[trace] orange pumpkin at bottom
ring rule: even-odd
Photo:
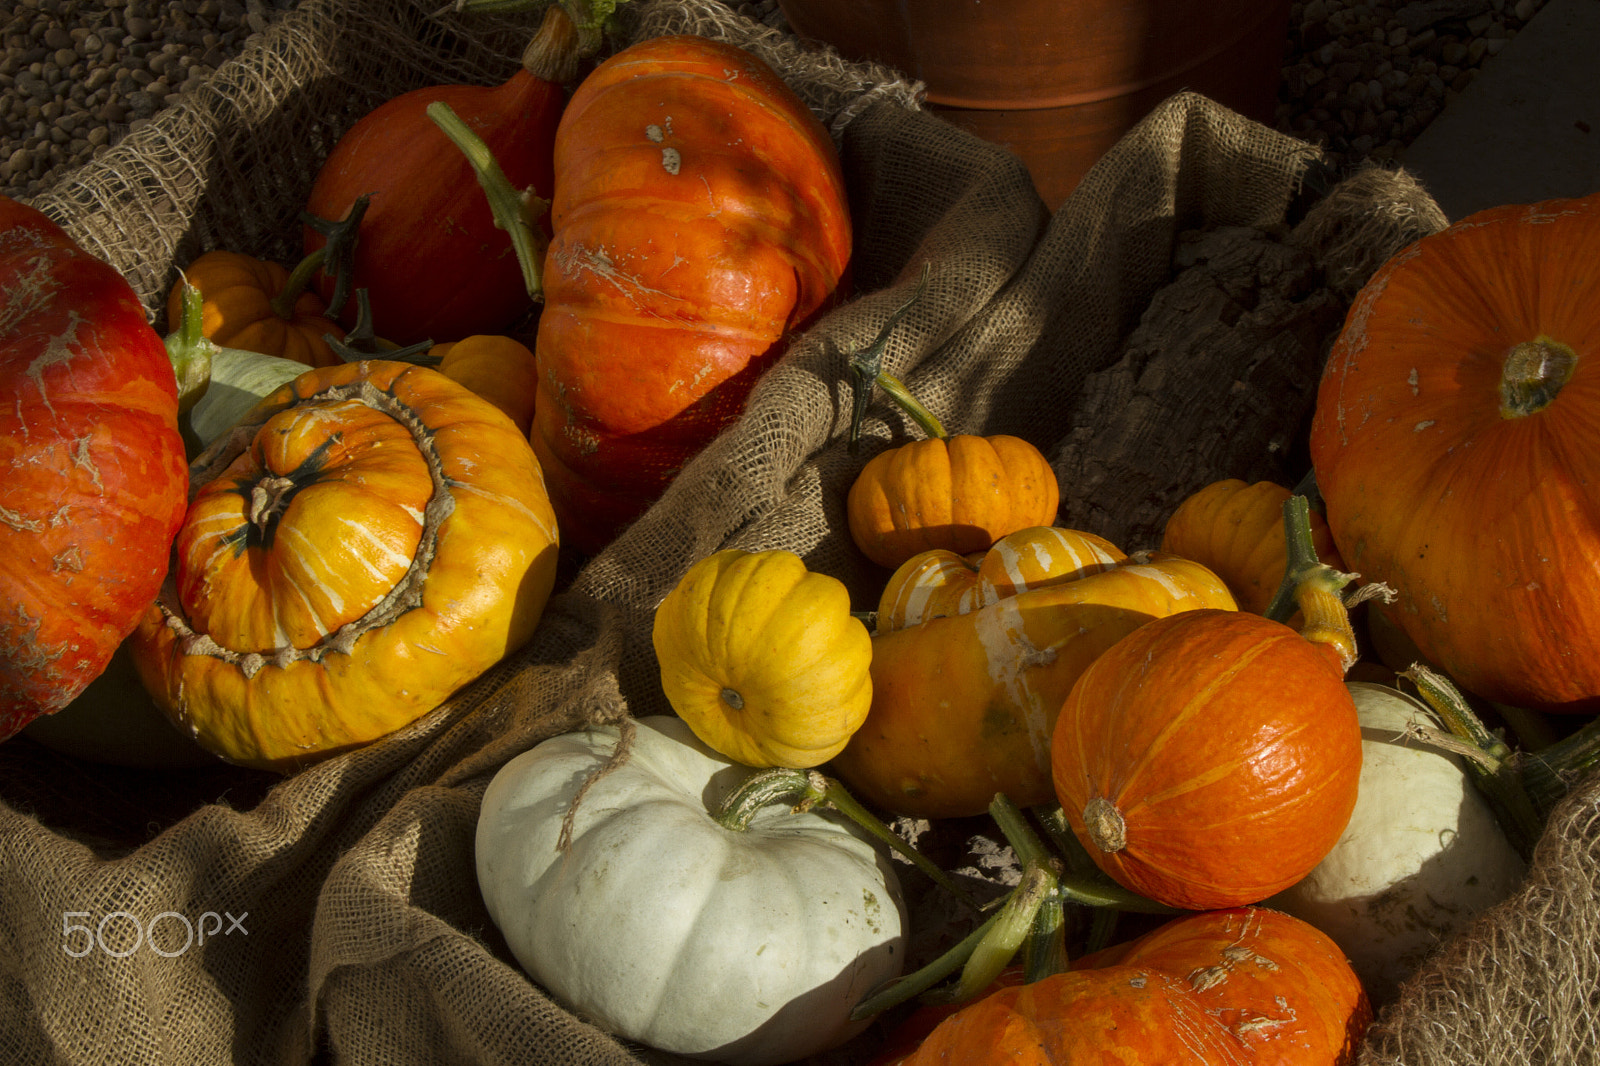
[[[1336,649],[1307,639],[1284,624],[1247,613],[1204,609],[1155,619],[1118,641],[1083,672],[1064,703],[1052,737],[1051,772],[1056,794],[1075,833],[1102,871],[1133,891],[1180,909],[1204,910],[1256,903],[1306,876],[1337,842],[1355,806],[1362,757],[1360,725]]]
[[[1342,1066],[1353,1061],[1372,1014],[1361,984],[1335,943],[1310,924],[1264,907],[1208,911],[1172,920],[1110,956],[1112,965],[1060,973],[1030,984],[1002,988],[944,1020],[900,1066],[931,1066],[936,1063],[1101,1066]]]

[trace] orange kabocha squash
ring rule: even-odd
[[[1198,610],[1157,619],[1128,634],[1083,670],[1061,709],[1052,741],[1051,765],[1056,796],[1073,831],[1098,866],[1125,888],[1169,906],[1197,910],[1256,903],[1304,878],[1338,841],[1355,806],[1362,759],[1361,726],[1343,675],[1355,658],[1355,636],[1337,591],[1347,577],[1315,561],[1308,522],[1300,520],[1290,552],[1291,586],[1306,622],[1300,633],[1279,621],[1241,611]]]
[[[190,474],[195,493],[175,543],[171,578],[130,639],[135,666],[158,705],[202,746],[228,761],[285,772],[384,736],[429,711],[531,637],[553,583],[558,539],[538,466],[527,441],[499,410],[436,370],[375,359],[308,371],[268,396],[196,459]]]
[[[899,1066],[1030,1064],[1034,1066],[1340,1066],[1353,1062],[1372,1015],[1369,1000],[1336,943],[1307,923],[1263,907],[1209,911],[1177,918],[1106,957],[1109,964],[1060,973],[1029,984],[1006,986],[943,1020]]]
[[[59,226],[31,207],[0,196],[0,377],[6,400],[0,411],[0,457],[6,473],[0,488],[0,741],[36,718],[65,708],[101,673],[154,595],[166,571],[169,549],[184,512],[187,486],[183,445],[177,426],[177,383],[161,339],[148,324],[135,292],[112,266],[84,252]]]
[[[1220,580],[1199,564],[1173,557],[1127,559],[1098,537],[1061,530],[1058,546],[1044,558],[1041,531],[1029,529],[1012,535],[1032,548],[1020,554],[1003,537],[973,572],[973,593],[981,573],[999,577],[984,584],[998,595],[983,606],[970,596],[968,611],[934,618],[915,611],[879,614],[901,628],[882,629],[874,636],[871,668],[873,699],[867,718],[832,765],[850,788],[886,811],[917,817],[953,817],[983,814],[998,791],[1024,807],[1053,800],[1050,772],[1050,741],[1062,703],[1083,669],[1121,637],[1158,617],[1199,608],[1233,609],[1233,600]],[[1015,581],[1018,559],[1037,554],[1026,577]],[[998,594],[1001,587],[1016,588],[1011,595]]]
[[[1326,364],[1310,435],[1311,457],[1335,542],[1349,568],[1399,594],[1387,611],[1428,659],[1472,692],[1491,700],[1552,712],[1593,713],[1600,708],[1600,442],[1600,193],[1584,198],[1488,209],[1417,242],[1388,261],[1358,295]]]
[[[532,440],[546,472],[564,537],[587,554],[600,549],[656,499],[686,461],[739,415],[755,379],[779,356],[789,338],[835,298],[850,257],[851,239],[847,201],[835,149],[822,125],[759,58],[727,44],[678,35],[645,41],[610,57],[583,81],[567,106],[556,138],[553,234],[543,270],[545,301],[535,346],[541,372]]]

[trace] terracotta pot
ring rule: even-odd
[[[1183,88],[1197,91],[1257,121],[1271,123],[1286,45],[1290,0],[780,0],[779,5],[794,34],[810,42],[832,44],[845,58],[878,60],[926,83],[929,108],[981,138],[1006,146],[1027,162],[1041,197],[1054,210],[1098,158],[1158,103]]]

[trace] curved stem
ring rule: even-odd
[[[465,124],[447,103],[435,100],[426,107],[426,113],[467,158],[487,198],[497,227],[508,233],[521,270],[528,295],[536,301],[543,301],[542,282],[543,258],[549,242],[535,222],[549,210],[549,202],[534,195],[532,189],[520,191],[514,187],[483,140]]]
[[[900,855],[974,911],[981,909],[976,901],[940,868],[908,842],[892,831],[855,799],[842,784],[816,771],[774,767],[754,772],[730,795],[713,817],[723,828],[744,832],[759,809],[777,802],[788,802],[798,810],[807,810],[819,804],[831,806],[879,841]]]
[[[853,452],[857,449],[866,410],[875,387],[882,387],[930,438],[946,439],[948,435],[936,417],[914,397],[899,379],[882,370],[883,355],[894,328],[920,297],[925,289],[931,266],[926,261],[917,285],[909,297],[888,318],[873,341],[865,349],[848,353],[852,390],[852,414],[849,435],[849,449]]]
[[[893,980],[870,993],[859,1002],[849,1015],[851,1020],[862,1020],[904,1003],[931,989],[940,981],[954,973],[965,965],[980,942],[988,935],[999,920],[1001,914],[997,911],[960,942],[932,962],[912,973]]]
[[[1352,578],[1322,563],[1317,554],[1310,525],[1308,499],[1302,495],[1293,495],[1283,504],[1283,522],[1287,553],[1284,578],[1264,614],[1273,620],[1284,622],[1298,609],[1303,619],[1300,634],[1309,641],[1329,648],[1337,655],[1343,670],[1348,671],[1358,656],[1357,642],[1348,611],[1339,594]]]
[[[1522,783],[1516,762],[1510,750],[1500,738],[1488,730],[1449,680],[1418,662],[1398,675],[1412,682],[1452,735],[1482,752],[1484,758],[1469,758],[1464,761],[1471,778],[1495,812],[1507,839],[1525,860],[1531,859],[1533,848],[1542,830],[1542,821]]]
[[[442,356],[431,355],[433,344],[431,338],[402,347],[375,335],[368,291],[362,288],[356,290],[357,320],[342,340],[326,334],[323,339],[333,353],[346,363],[372,358],[411,363],[415,365],[435,367],[442,362]]]
[[[213,359],[220,347],[203,334],[203,296],[199,289],[188,282],[187,277],[180,277],[182,317],[176,328],[163,340],[176,377],[179,395],[178,424],[187,457],[191,460],[204,449],[204,444],[195,433],[189,415],[209,389]]]
[[[296,266],[284,288],[272,301],[273,310],[281,318],[293,318],[294,303],[315,274],[332,272],[335,287],[327,303],[328,315],[337,317],[350,296],[354,275],[354,252],[362,220],[370,202],[370,194],[363,194],[357,197],[344,217],[336,221],[323,219],[308,212],[302,212],[300,216],[302,222],[324,237],[324,247],[311,253]]]
[[[1600,762],[1600,718],[1596,718],[1567,736],[1542,747],[1536,751],[1520,755],[1518,761],[1525,787],[1537,810],[1544,816],[1566,795],[1574,781],[1593,771]]]

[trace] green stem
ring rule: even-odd
[[[549,210],[549,203],[533,194],[533,190],[518,191],[510,182],[485,142],[465,124],[447,103],[435,101],[428,105],[426,113],[467,158],[487,198],[497,227],[508,233],[521,270],[528,295],[536,301],[543,300],[542,281],[543,259],[548,243],[536,221]]]
[[[327,303],[329,317],[338,317],[350,296],[354,275],[354,253],[362,220],[370,202],[370,194],[363,194],[357,197],[344,217],[336,221],[323,219],[308,212],[302,212],[300,216],[303,223],[324,237],[324,245],[297,264],[284,288],[272,301],[273,310],[282,318],[293,318],[294,303],[316,273],[333,273],[334,288]]]
[[[182,317],[176,328],[166,337],[164,343],[176,377],[179,395],[178,424],[188,458],[192,460],[204,447],[190,424],[190,413],[207,392],[210,384],[213,357],[221,348],[203,334],[203,311],[204,299],[199,289],[182,277]]]
[[[1600,766],[1600,719],[1594,719],[1564,738],[1555,741],[1534,752],[1520,754],[1518,761],[1525,787],[1542,820],[1568,792],[1572,784]]]
[[[729,830],[744,831],[757,811],[774,803],[785,802],[803,811],[819,804],[833,807],[879,841],[899,854],[974,911],[982,910],[976,900],[941,869],[907,841],[891,830],[856,800],[841,783],[816,771],[774,767],[754,772],[732,793],[713,816],[717,822]]]
[[[1417,662],[1399,676],[1412,682],[1452,735],[1481,751],[1486,758],[1464,760],[1469,775],[1497,815],[1507,839],[1526,860],[1531,859],[1533,847],[1541,832],[1542,822],[1521,780],[1516,761],[1505,743],[1486,728],[1450,680]]]
[[[1264,613],[1270,619],[1285,623],[1298,609],[1303,620],[1300,632],[1306,640],[1333,648],[1346,671],[1355,662],[1358,654],[1357,641],[1347,610],[1339,594],[1352,577],[1323,564],[1317,555],[1310,524],[1308,498],[1302,495],[1292,495],[1283,505],[1283,524],[1287,553],[1285,572],[1279,587]]]
[[[998,910],[960,942],[933,961],[911,973],[892,980],[864,997],[850,1013],[850,1019],[857,1021],[868,1018],[906,1002],[926,992],[965,965],[980,942],[989,934],[1000,918]]]
[[[358,310],[356,322],[341,341],[327,333],[323,338],[333,353],[346,363],[372,358],[410,363],[414,365],[437,367],[444,357],[430,354],[434,343],[428,338],[402,348],[375,335],[368,291],[363,287],[355,293]]]
[[[948,435],[939,420],[916,399],[899,379],[883,370],[883,355],[894,328],[921,296],[926,286],[931,266],[925,262],[917,285],[909,297],[888,318],[873,341],[863,350],[848,353],[852,388],[852,414],[849,435],[849,450],[854,453],[858,446],[866,410],[875,387],[882,387],[902,410],[906,412],[929,438],[947,439]]]

